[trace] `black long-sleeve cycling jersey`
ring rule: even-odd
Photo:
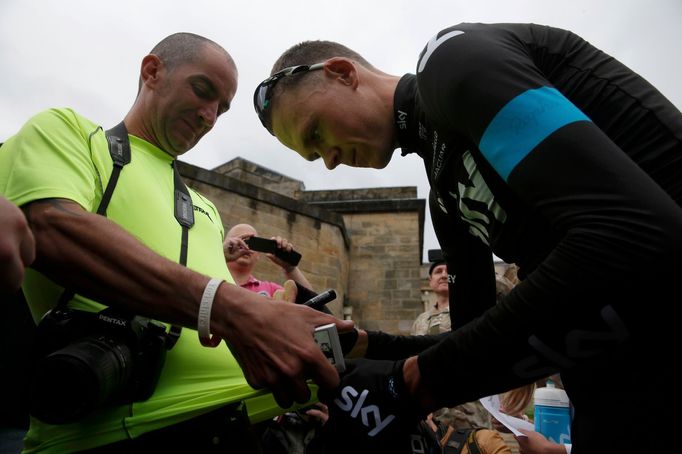
[[[403,154],[415,152],[423,158],[431,188],[430,202],[434,226],[451,274],[457,276],[450,292],[453,333],[418,356],[422,379],[445,403],[456,404],[501,391],[560,371],[575,410],[573,447],[593,453],[600,446],[619,453],[615,437],[639,428],[643,411],[662,419],[668,405],[679,406],[680,397],[661,403],[666,380],[673,380],[670,360],[679,356],[671,309],[680,299],[666,296],[675,289],[682,249],[682,113],[639,75],[569,31],[531,24],[460,24],[437,33],[422,52],[415,73],[402,77],[395,93],[395,122]],[[493,254],[520,267],[521,282],[501,304],[494,305]],[[600,419],[600,408],[610,411],[610,421]]]

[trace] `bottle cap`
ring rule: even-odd
[[[540,405],[558,407],[569,407],[569,400],[565,391],[555,387],[554,382],[548,379],[546,387],[536,389],[534,395],[534,405]]]

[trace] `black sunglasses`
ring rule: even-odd
[[[274,136],[268,121],[268,113],[267,113],[272,95],[272,91],[277,82],[283,78],[297,74],[322,69],[324,66],[324,62],[311,65],[298,65],[285,68],[270,76],[258,85],[254,93],[254,106],[261,122],[266,129]]]

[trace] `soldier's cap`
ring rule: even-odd
[[[439,265],[445,263],[445,261],[442,254],[442,250],[438,249],[432,249],[428,251],[428,259],[431,264],[428,273],[430,277],[434,268]]]

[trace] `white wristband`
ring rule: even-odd
[[[215,347],[220,344],[222,339],[217,336],[211,336],[210,332],[211,312],[213,301],[218,288],[223,281],[222,279],[213,278],[210,279],[205,288],[202,296],[198,314],[197,327],[200,342],[203,346],[210,347]]]

